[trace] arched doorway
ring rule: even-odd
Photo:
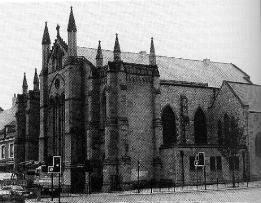
[[[194,128],[195,144],[207,144],[207,131],[206,120],[205,115],[201,108],[199,107],[196,112],[195,114],[194,121]]]
[[[167,146],[176,143],[177,139],[176,124],[175,114],[174,113],[169,105],[165,107],[162,112],[162,118],[163,136],[163,144]]]

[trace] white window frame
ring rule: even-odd
[[[14,143],[9,143],[9,158],[14,158]],[[12,153],[13,155],[11,157],[11,145],[13,145],[13,152]]]
[[[3,144],[1,145],[0,146],[0,159],[2,160],[6,158],[6,146],[7,145]],[[2,154],[3,150],[2,149],[4,146],[4,155],[3,157],[3,152]]]

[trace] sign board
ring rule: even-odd
[[[53,156],[53,164],[52,166],[48,166],[48,173],[61,173],[61,156]]]
[[[205,166],[205,153],[203,152],[199,152],[196,156],[194,163],[194,164],[196,167]]]

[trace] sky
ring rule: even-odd
[[[261,84],[261,37],[260,0],[169,0],[159,1],[139,0],[77,1],[70,2],[60,1],[26,1],[20,2],[13,0],[0,2],[0,72],[0,87],[1,91],[0,106],[4,109],[10,108],[13,94],[22,92],[23,73],[26,72],[29,89],[33,88],[33,77],[35,67],[40,73],[41,67],[41,43],[45,21],[47,21],[52,44],[56,35],[56,25],[59,24],[62,38],[67,42],[67,25],[71,6],[73,6],[74,15],[77,27],[78,46],[97,48],[98,40],[101,40],[102,48],[112,50],[114,45],[115,33],[119,33],[120,46],[122,51],[136,52],[145,51],[149,52],[150,38],[154,37],[155,50],[157,55],[200,60],[207,58],[212,61],[233,63],[248,74],[254,83]]]

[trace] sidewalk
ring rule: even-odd
[[[256,181],[250,182],[247,184],[247,182],[236,183],[234,188],[232,184],[233,183],[225,184],[219,184],[207,185],[205,190],[205,186],[204,185],[194,186],[188,186],[180,187],[182,186],[177,187],[163,188],[153,188],[153,189],[152,193],[150,188],[144,189],[140,189],[140,190],[139,194],[136,188],[136,190],[125,191],[118,194],[118,195],[122,195],[145,194],[151,194],[166,193],[183,192],[181,193],[196,192],[210,191],[229,190],[233,190],[237,189],[237,190],[249,188],[261,187],[261,179],[260,181]]]
[[[249,182],[247,188],[247,183],[240,183],[235,185],[237,186],[233,188],[231,183],[226,185],[224,184],[214,185],[207,185],[206,191],[204,186],[200,186],[196,187],[197,186],[176,187],[174,192],[174,187],[172,188],[160,188],[162,189],[157,188],[153,189],[153,193],[151,193],[151,189],[141,189],[139,194],[136,190],[111,193],[102,193],[87,195],[88,194],[81,195],[83,194],[73,194],[69,197],[62,197],[61,200],[62,203],[72,203],[80,201],[82,201],[82,199],[88,199],[92,201],[90,202],[95,202],[94,200],[98,201],[99,202],[105,202],[99,200],[105,199],[112,200],[120,198],[127,198],[133,196],[151,196],[164,195],[164,194],[168,195],[175,194],[185,195],[187,192],[187,195],[192,194],[206,194],[210,192],[227,191],[238,191],[243,190],[247,191],[248,189],[255,188],[261,188],[261,181],[256,181],[252,182]],[[32,200],[26,200],[26,203],[55,203],[59,201],[56,197],[53,202],[52,200],[51,202],[50,198],[45,198],[40,201]]]

